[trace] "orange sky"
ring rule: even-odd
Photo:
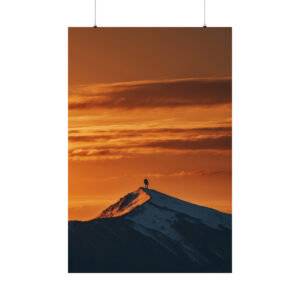
[[[227,212],[231,212],[231,28],[90,28],[69,28],[69,219],[86,220],[97,215],[104,209],[124,195],[142,186],[144,177],[148,177],[152,188],[181,199]]]

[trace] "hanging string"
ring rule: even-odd
[[[97,0],[94,0],[94,28],[97,28],[96,19],[97,15],[96,14]],[[204,1],[204,23],[203,27],[205,28],[207,27],[206,24],[206,0],[202,0]]]
[[[97,28],[96,21],[96,0],[94,0],[94,28]]]
[[[206,28],[207,27],[206,24],[206,0],[204,0],[204,26],[202,27]]]

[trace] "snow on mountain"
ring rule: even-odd
[[[231,229],[231,215],[223,213],[213,209],[193,204],[167,195],[151,189],[146,189],[141,187],[136,191],[128,194],[122,198],[116,203],[104,210],[97,218],[109,218],[118,217],[122,215],[127,214],[142,205],[144,209],[141,213],[140,209],[134,214],[127,215],[127,218],[136,222],[156,228],[158,223],[163,223],[167,221],[174,221],[176,218],[176,214],[184,215],[192,220],[193,219],[200,221],[206,225],[215,228],[219,228],[220,226]]]
[[[120,216],[128,213],[138,206],[140,206],[151,198],[151,196],[145,192],[142,188],[141,188],[136,191],[131,193],[130,193],[123,197],[116,203],[110,206],[101,213],[98,217],[99,218],[105,218],[118,217]]]
[[[167,195],[151,189],[139,188],[139,189],[123,197],[117,202],[100,213],[97,218],[86,222],[76,221],[69,221],[69,272],[231,272],[231,215],[209,208],[196,205]]]
[[[139,188],[137,191],[130,193],[122,198],[115,204],[112,205],[102,212],[98,218],[115,218],[123,215],[123,219],[131,221],[131,226],[139,232],[152,238],[163,247],[176,254],[173,249],[180,249],[193,259],[197,260],[198,254],[193,248],[185,239],[184,235],[176,229],[175,224],[183,220],[195,224],[200,223],[205,225],[214,229],[219,229],[224,228],[231,229],[231,215],[223,213],[213,209],[196,205],[167,195],[154,190]]]

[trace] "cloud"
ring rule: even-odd
[[[232,174],[231,170],[227,170],[223,169],[219,170],[199,169],[195,169],[197,170],[182,170],[174,172],[156,173],[150,173],[144,174],[147,178],[151,178],[172,177],[183,177],[192,176],[203,177],[221,175],[230,175]],[[118,180],[122,178],[130,177],[134,177],[139,178],[143,175],[139,174],[133,174],[123,173],[125,174],[114,176],[108,177],[105,179],[112,180]]]
[[[201,127],[199,128],[161,128],[132,130],[98,130],[90,131],[86,132],[77,130],[76,132],[70,131],[69,140],[71,142],[95,142],[98,140],[110,140],[114,139],[135,138],[149,137],[153,136],[157,136],[161,138],[165,136],[167,138],[171,136],[179,136],[185,138],[194,136],[195,137],[202,135],[231,135],[232,127]],[[77,135],[72,135],[75,133]]]
[[[177,139],[162,141],[155,141],[147,143],[147,142],[139,147],[148,148],[173,149],[174,150],[226,150],[231,149],[231,145],[232,141],[231,136],[221,136],[223,137],[211,138],[205,138],[186,140],[175,140]]]
[[[232,174],[231,173],[231,171],[227,170],[211,170],[203,169],[201,170],[183,171],[175,172],[169,175],[170,176],[174,177],[191,176],[210,176],[223,174],[228,175]]]
[[[112,150],[106,149],[104,150],[92,148],[90,149],[87,148],[83,149],[78,148],[76,149],[70,149],[68,154],[69,158],[69,159],[76,160],[84,160],[97,159],[95,160],[102,159],[120,159],[124,157],[126,153],[123,152],[117,149],[118,150]]]
[[[99,84],[76,87],[69,90],[69,109],[89,109],[93,108],[120,109],[151,108],[164,107],[168,108],[186,106],[207,106],[231,103],[231,78],[210,78],[206,79],[200,78],[190,78],[186,79],[178,79],[154,81],[139,81],[108,84]]]
[[[197,153],[200,151],[224,151],[231,150],[231,136],[222,136],[216,137],[182,140],[180,139],[158,140],[143,139],[134,141],[130,140],[120,143],[111,145],[105,142],[102,144],[95,143],[91,145],[86,145],[69,149],[69,158],[72,159],[118,159],[126,157],[134,157],[137,155],[150,154],[166,152],[176,154],[181,153]]]
[[[183,170],[171,173],[153,173],[147,174],[146,178],[147,177],[151,178],[170,177],[176,177],[195,176],[202,176],[200,177],[207,176],[211,176],[224,174],[227,175],[231,175],[231,171],[229,170],[215,170],[201,169],[199,170]]]

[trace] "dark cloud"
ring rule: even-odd
[[[190,79],[182,79],[155,81],[142,81],[122,83],[117,83],[108,85],[93,85],[70,89],[70,94],[69,109],[112,108],[134,109],[135,108],[177,107],[184,106],[207,106],[231,103],[231,78],[210,79],[192,78]]]
[[[231,149],[231,145],[232,141],[231,136],[221,136],[223,137],[211,138],[192,139],[188,140],[180,140],[172,139],[174,140],[156,141],[145,143],[139,147],[145,148],[159,148],[163,149],[184,150],[224,150]]]
[[[96,141],[100,139],[104,139],[106,140],[113,139],[113,136],[111,135],[77,135],[75,136],[69,136],[69,138],[68,138],[70,142],[92,142]]]

